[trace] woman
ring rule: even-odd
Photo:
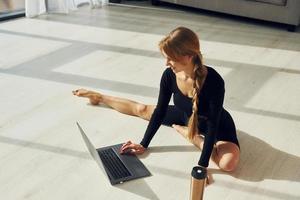
[[[142,141],[138,144],[129,141],[124,144],[121,149],[121,153],[129,152],[135,154],[140,154],[144,153],[153,137],[161,124],[171,126],[178,132],[202,150],[201,156],[198,164],[204,167],[208,167],[210,156],[215,161],[219,168],[225,171],[233,171],[237,166],[240,154],[239,145],[233,120],[228,112],[223,108],[224,92],[225,92],[223,79],[213,68],[203,65],[203,60],[200,51],[199,39],[193,31],[184,27],[178,27],[161,40],[159,44],[160,51],[166,59],[167,68],[164,72],[161,79],[159,96],[157,106],[146,105],[126,99],[114,97],[83,89],[73,91],[73,94],[82,97],[87,97],[94,106],[100,103],[105,104],[120,112],[130,115],[137,116],[150,121]],[[173,93],[174,105],[168,105]]]

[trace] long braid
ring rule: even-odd
[[[192,103],[193,101],[192,110],[192,114],[189,120],[188,127],[188,136],[187,136],[190,141],[192,141],[194,137],[198,132],[198,114],[197,116],[199,100],[198,95],[199,95],[201,90],[207,74],[207,70],[206,69],[203,65],[202,56],[200,52],[195,56],[194,61],[195,65],[194,72],[195,78],[194,85]]]
[[[188,127],[188,133],[187,138],[192,141],[194,137],[198,132],[198,114],[197,116],[198,111],[199,99],[198,100],[199,95],[207,74],[207,70],[203,63],[202,56],[200,52],[200,48],[199,39],[195,33],[191,30],[187,28],[183,27],[178,27],[169,33],[165,38],[160,41],[159,46],[160,50],[174,61],[179,61],[184,56],[193,56],[194,72],[195,79],[193,87],[193,97],[192,101],[193,103],[192,114],[189,120]]]

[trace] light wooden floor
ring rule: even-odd
[[[144,199],[179,200],[188,199],[191,169],[197,162],[201,153],[169,127],[161,127],[152,142],[148,153],[140,158],[152,173],[151,177],[125,183],[116,187],[111,186],[89,155],[75,124],[78,120],[97,147],[123,142],[129,139],[140,142],[148,123],[140,119],[123,115],[105,107],[89,105],[86,100],[72,96],[71,90],[82,87],[96,90],[112,95],[117,95],[155,105],[161,73],[164,69],[164,61],[157,48],[158,41],[173,28],[181,25],[193,28],[199,35],[206,64],[214,66],[226,80],[226,94],[225,107],[233,114],[238,130],[241,147],[241,162],[236,172],[228,174],[218,171],[215,165],[210,166],[215,182],[206,188],[205,200],[231,200],[236,199],[275,200],[280,199],[292,200],[300,199],[300,32],[290,33],[280,26],[218,15],[185,10],[152,7],[142,8],[109,6],[101,9],[90,10],[86,7],[68,15],[52,15],[31,19],[24,18],[0,23],[0,196],[0,200],[17,200],[24,199],[37,200],[116,199],[139,200]]]

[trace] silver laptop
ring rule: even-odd
[[[79,129],[85,143],[91,155],[97,163],[102,170],[105,171],[111,184],[113,185],[125,182],[131,180],[143,177],[149,176],[152,174],[148,170],[138,158],[137,156],[133,155],[124,155],[119,153],[122,144],[113,145],[100,148],[96,149],[90,141],[77,121],[77,125]]]

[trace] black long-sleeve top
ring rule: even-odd
[[[208,166],[213,147],[215,142],[216,134],[218,134],[218,130],[220,118],[224,109],[223,104],[225,90],[224,87],[224,82],[221,76],[211,67],[207,67],[208,73],[200,93],[198,96],[199,100],[198,107],[198,132],[204,135],[204,143],[201,155],[198,164],[205,167]],[[153,113],[143,138],[140,144],[147,148],[151,140],[162,123],[166,113],[172,94],[173,94],[174,105],[181,110],[188,116],[191,116],[192,112],[192,99],[184,95],[178,88],[174,72],[168,67],[164,72],[161,79],[159,95],[157,105]]]

